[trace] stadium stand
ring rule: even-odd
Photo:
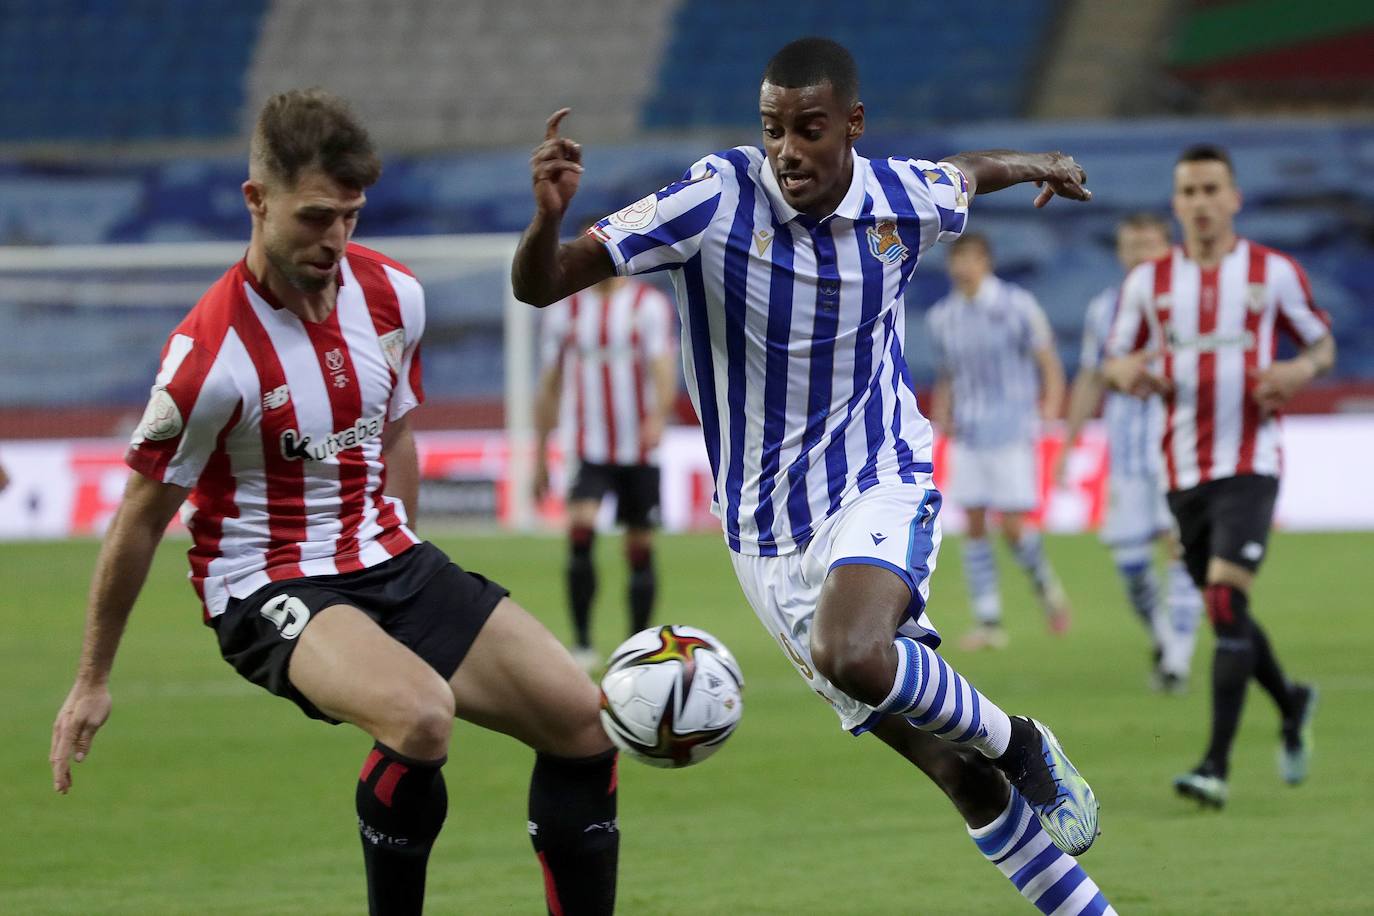
[[[654,93],[644,106],[643,126],[654,129],[746,124],[756,119],[756,87],[763,63],[776,48],[780,22],[795,35],[824,34],[847,45],[860,63],[863,93],[873,125],[986,120],[1020,114],[1030,90],[1037,52],[1060,4],[1052,0],[1027,0],[1010,4],[979,0],[961,5],[957,16],[937,0],[921,0],[885,6],[882,16],[862,18],[844,4],[799,4],[776,0],[743,4],[726,0],[707,0],[679,5]],[[924,49],[959,48],[959,52],[919,58],[910,53],[915,35]]]
[[[133,0],[12,0],[0,22],[0,142],[15,152],[0,155],[0,244],[27,245],[242,240],[248,228],[241,198],[243,131],[262,98],[284,86],[320,83],[350,98],[372,124],[386,157],[386,178],[370,193],[363,231],[368,236],[520,231],[529,215],[527,156],[549,110],[562,103],[576,109],[567,130],[585,144],[586,172],[573,217],[609,212],[677,177],[699,154],[756,139],[755,88],[762,62],[786,34],[827,33],[851,46],[860,64],[870,129],[858,149],[940,155],[959,150],[1009,146],[1070,149],[1087,166],[1097,197],[1092,207],[1052,206],[1047,216],[1030,213],[1027,194],[1012,192],[979,201],[972,224],[992,237],[1002,274],[1033,289],[1049,313],[1070,366],[1085,301],[1118,276],[1110,245],[1113,222],[1134,209],[1166,210],[1171,158],[1186,144],[1209,139],[1231,147],[1247,199],[1240,230],[1298,255],[1341,332],[1340,378],[1374,378],[1374,312],[1359,305],[1374,296],[1369,184],[1374,128],[1364,121],[1258,120],[998,121],[1027,112],[1036,89],[1050,32],[1068,20],[1062,35],[1110,28],[1065,0],[974,1],[954,16],[930,0],[890,6],[871,18],[834,5],[664,0],[607,0],[594,19],[556,0],[526,2],[397,0],[383,17],[365,0],[336,0],[326,16],[306,0],[207,0],[194,6]],[[112,347],[145,354],[195,297],[199,280],[160,275],[141,289],[157,293],[118,310],[100,308],[97,282],[75,302],[52,305],[31,279],[0,288],[0,322],[16,331],[0,337],[0,409],[141,401],[152,367],[104,357]],[[1270,0],[1191,3],[1177,22],[1169,63],[1179,80],[1254,71],[1245,61],[1271,61],[1372,33],[1374,18],[1365,4],[1337,0],[1304,17],[1288,17]],[[500,383],[500,293],[493,279],[431,286],[432,329],[428,351],[435,398],[489,397]],[[938,253],[916,274],[908,303],[921,310],[947,290]],[[37,377],[42,341],[61,339],[70,352],[72,369]],[[181,144],[134,158],[110,158],[109,145],[160,138]],[[929,379],[928,357],[913,320],[909,353],[918,382]],[[21,145],[67,141],[61,157],[29,155]],[[926,48],[959,47],[960,53],[912,59],[912,35]],[[1244,42],[1224,26],[1255,21]],[[187,150],[185,143],[208,141],[212,154]]]
[[[243,76],[268,0],[202,0],[196,3],[159,3],[148,0],[7,0],[0,21],[0,142],[206,140],[235,136],[244,99]]]

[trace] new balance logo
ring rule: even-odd
[[[887,539],[887,535],[876,533],[871,533],[872,540],[875,546],[880,544]]]
[[[290,398],[288,386],[284,384],[269,391],[263,395],[263,403],[264,409],[269,410],[280,408],[286,404]]]

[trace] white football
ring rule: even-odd
[[[743,678],[738,664],[725,645],[704,631],[687,626],[673,625],[648,628],[630,637],[613,652],[601,682],[601,720],[609,737],[625,755],[656,767],[682,767],[701,762],[715,752],[735,730],[741,718]]]

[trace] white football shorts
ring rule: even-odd
[[[730,552],[741,589],[760,620],[810,687],[834,707],[844,728],[860,735],[879,717],[873,708],[842,692],[815,670],[810,647],[811,626],[823,584],[831,569],[846,564],[876,565],[894,572],[910,587],[912,596],[907,614],[896,632],[915,638],[934,648],[941,639],[925,612],[930,577],[935,568],[941,537],[939,517],[941,495],[928,478],[918,484],[880,484],[860,494],[824,520],[804,549],[780,556],[751,556]]]
[[[1099,535],[1102,542],[1109,546],[1130,546],[1152,541],[1161,535],[1172,530],[1173,520],[1159,480],[1151,475],[1109,475],[1107,483],[1107,504]]]
[[[966,508],[983,508],[1004,512],[1028,512],[1036,509],[1039,499],[1037,454],[1034,443],[1028,441],[987,448],[974,448],[954,440],[950,445],[950,467],[949,496],[960,506]]]

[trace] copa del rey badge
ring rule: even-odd
[[[611,215],[608,219],[609,224],[623,231],[633,232],[643,229],[652,223],[656,214],[658,199],[656,194],[650,194]]]
[[[135,441],[162,441],[173,438],[182,432],[184,422],[176,402],[164,387],[156,387],[153,391],[135,434]]]
[[[399,375],[401,368],[402,359],[405,343],[404,330],[399,328],[380,336],[379,341],[385,360],[393,373]]]

